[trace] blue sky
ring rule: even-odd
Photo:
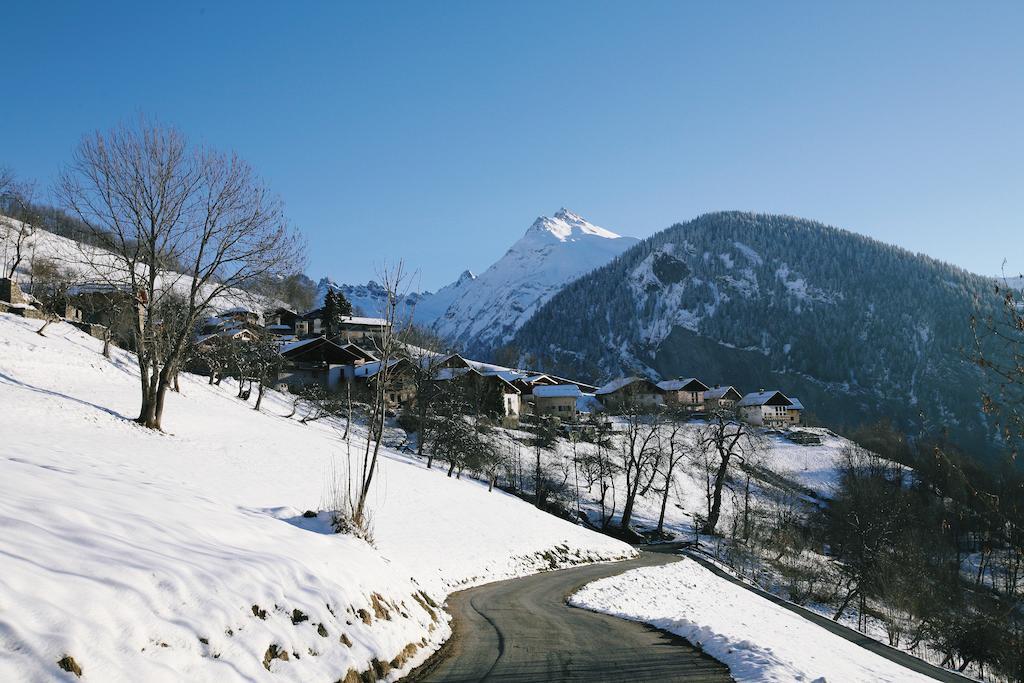
[[[46,188],[82,134],[144,112],[184,128],[194,139],[241,152],[285,199],[292,219],[309,236],[311,275],[358,283],[373,277],[383,260],[401,256],[421,273],[420,287],[432,289],[455,278],[463,268],[484,269],[538,217],[565,206],[607,228],[642,237],[709,210],[738,209],[794,214],[844,227],[982,272],[997,273],[1004,258],[1024,269],[1024,3],[658,3],[263,3],[13,3],[4,9],[3,103],[0,107],[0,162]]]

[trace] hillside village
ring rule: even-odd
[[[337,314],[329,324],[324,306],[300,313],[282,306],[263,311],[236,305],[203,319],[194,335],[195,357],[190,367],[213,378],[219,370],[204,362],[221,347],[232,346],[231,352],[241,358],[258,351],[247,348],[262,340],[276,345],[281,359],[268,365],[272,374],[258,379],[275,388],[297,394],[313,384],[331,392],[353,391],[366,393],[373,384],[386,377],[385,399],[391,409],[415,409],[419,375],[426,371],[435,389],[449,383],[471,383],[484,395],[484,411],[510,426],[533,416],[547,416],[571,423],[630,404],[656,409],[673,409],[699,418],[710,412],[735,412],[738,418],[752,425],[780,429],[799,426],[804,408],[800,400],[775,389],[744,393],[730,385],[709,386],[695,377],[656,381],[642,377],[620,377],[599,386],[534,369],[512,368],[406,345],[402,357],[390,359],[387,372],[381,372],[381,360],[373,353],[380,336],[393,334],[392,323],[386,319],[351,315],[351,304],[339,302],[331,292],[331,306],[343,306],[347,314]],[[57,316],[102,339],[111,333],[111,312],[132,308],[125,293],[110,285],[91,283],[68,287],[62,315]],[[10,279],[0,279],[0,308],[29,317],[43,317],[35,300]]]

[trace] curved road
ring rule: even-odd
[[[453,616],[453,635],[439,651],[404,680],[414,681],[442,681],[449,683],[476,681],[508,682],[569,681],[685,681],[697,683],[724,683],[732,680],[726,667],[683,640],[643,624],[567,606],[566,597],[586,583],[638,567],[664,564],[681,559],[670,555],[645,552],[637,559],[607,564],[588,565],[489,584],[450,595],[446,607]]]

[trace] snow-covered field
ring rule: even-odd
[[[202,377],[182,376],[182,393],[169,395],[162,435],[132,424],[138,401],[137,368],[131,355],[116,349],[110,361],[99,355],[102,343],[65,324],[51,325],[44,338],[34,334],[39,323],[0,313],[0,681],[75,679],[56,665],[67,654],[82,668],[84,681],[337,680],[375,665],[392,679],[426,657],[449,634],[447,621],[435,607],[453,588],[529,573],[559,563],[618,558],[633,554],[630,547],[540,512],[519,500],[469,480],[454,480],[387,450],[373,492],[375,548],[351,537],[321,533],[315,520],[302,519],[302,511],[319,509],[331,468],[346,456],[337,431],[321,423],[303,425],[287,417],[291,403],[273,392],[265,400],[262,414],[235,397],[232,386],[210,387]],[[356,433],[353,451],[364,442]]]
[[[738,683],[752,682],[789,683],[794,681],[852,683],[906,683],[932,680],[881,657],[819,627],[795,614],[717,576],[692,560],[685,559],[669,565],[637,569],[589,584],[572,596],[570,602],[575,605],[650,624],[681,636],[703,648],[708,654],[725,663]]]
[[[14,279],[25,287],[31,280],[30,274],[33,261],[48,261],[71,274],[74,280],[73,285],[92,283],[116,283],[123,280],[123,262],[107,251],[37,228],[26,239],[23,246],[23,257],[14,274]],[[226,289],[211,302],[214,309],[220,311],[239,306],[259,309],[268,308],[279,303],[238,289]],[[0,216],[0,243],[5,251],[0,254],[0,261],[5,263],[14,256],[10,252],[14,230],[24,230],[24,224],[8,217]],[[186,295],[194,280],[189,276],[165,270],[159,276],[158,289],[174,291]],[[208,284],[201,291],[201,296],[208,296],[215,285]]]

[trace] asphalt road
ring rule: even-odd
[[[404,680],[414,681],[442,681],[449,683],[476,681],[511,682],[572,681],[631,681],[687,681],[695,683],[727,682],[732,680],[726,667],[683,640],[646,625],[567,606],[566,597],[586,583],[638,567],[665,564],[680,559],[671,555],[644,552],[638,559],[615,563],[588,565],[489,584],[450,595],[446,607],[453,616],[453,636],[435,655]]]

